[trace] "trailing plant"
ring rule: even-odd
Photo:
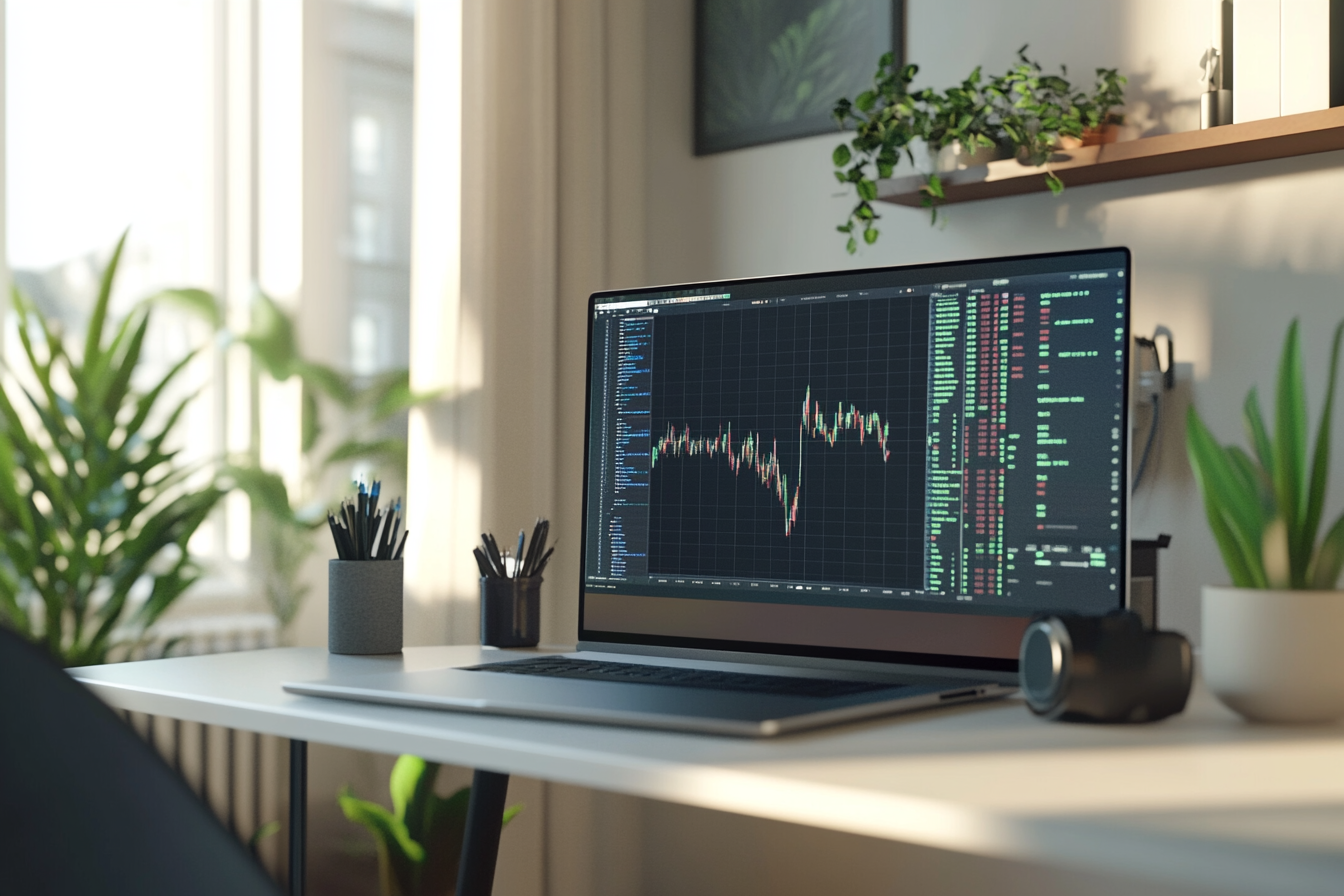
[[[454,892],[471,790],[465,786],[446,798],[436,796],[434,787],[440,766],[411,755],[401,755],[395,764],[389,782],[392,809],[355,797],[347,785],[337,799],[348,820],[362,825],[373,835],[378,854],[381,896],[445,896]],[[505,810],[502,823],[506,825],[523,809],[520,804]]]
[[[1294,320],[1288,330],[1278,369],[1272,430],[1265,425],[1255,387],[1250,391],[1243,406],[1243,422],[1251,449],[1250,453],[1238,446],[1220,446],[1192,406],[1187,417],[1187,451],[1204,501],[1209,524],[1235,587],[1262,589],[1334,589],[1344,566],[1344,513],[1330,526],[1322,540],[1317,540],[1327,492],[1333,407],[1344,327],[1344,320],[1335,329],[1324,405],[1311,457],[1308,463],[1309,436],[1298,322]]]
[[[979,66],[959,85],[942,92],[929,88],[913,91],[909,88],[919,68],[911,64],[897,66],[891,53],[881,56],[871,89],[837,102],[832,115],[841,129],[856,131],[854,138],[833,150],[832,161],[837,182],[853,185],[858,199],[845,222],[836,229],[846,235],[846,251],[856,253],[859,233],[867,245],[875,243],[880,233],[875,223],[880,217],[872,206],[878,195],[877,180],[891,177],[903,154],[915,166],[913,144],[919,140],[932,154],[954,145],[967,152],[1000,145],[1026,165],[1043,166],[1046,185],[1057,196],[1065,185],[1047,165],[1065,137],[1081,138],[1085,130],[1123,119],[1113,110],[1122,104],[1125,79],[1114,69],[1097,69],[1097,83],[1092,94],[1073,88],[1062,65],[1059,74],[1046,73],[1039,63],[1027,57],[1025,45],[1018,52],[1018,61],[1003,75],[985,79]],[[930,224],[936,224],[945,194],[942,178],[936,170],[925,173],[920,190],[922,207],[930,209]]]
[[[859,94],[853,101],[843,98],[837,102],[833,114],[841,129],[854,129],[857,133],[848,145],[843,143],[834,150],[832,157],[836,179],[841,183],[853,184],[859,199],[845,223],[836,229],[847,235],[847,251],[852,255],[857,249],[856,226],[860,228],[865,242],[872,245],[880,233],[873,224],[878,217],[871,204],[877,199],[877,178],[890,178],[903,153],[915,164],[909,145],[919,134],[922,113],[919,99],[910,93],[909,86],[918,70],[916,65],[896,66],[892,52],[881,57],[872,89]],[[924,187],[941,198],[941,188],[935,176],[932,183]]]
[[[198,577],[201,570],[188,551],[188,542],[223,494],[208,470],[181,464],[172,439],[191,396],[169,401],[169,388],[197,354],[191,351],[144,391],[134,383],[155,300],[170,299],[202,309],[214,307],[209,295],[195,290],[178,290],[138,304],[107,339],[110,297],[126,239],[123,233],[104,272],[81,352],[69,345],[60,328],[15,288],[12,299],[22,353],[6,361],[6,380],[0,392],[0,621],[41,645],[67,666],[104,663],[113,647],[137,641]]]

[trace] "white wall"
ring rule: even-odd
[[[1241,440],[1240,405],[1252,383],[1271,398],[1274,367],[1289,319],[1302,318],[1311,406],[1321,402],[1330,330],[1344,312],[1344,219],[1334,210],[1344,190],[1344,152],[1071,189],[1059,198],[1041,194],[950,206],[944,227],[930,228],[925,211],[883,206],[880,241],[849,257],[835,229],[853,203],[830,176],[829,154],[841,137],[828,135],[698,158],[691,150],[692,1],[648,4],[648,108],[659,113],[648,118],[646,271],[650,282],[672,282],[1120,245],[1134,251],[1134,331],[1148,334],[1160,323],[1173,330],[1183,383],[1167,417],[1155,479],[1135,501],[1132,531],[1138,538],[1171,532],[1174,545],[1161,560],[1162,623],[1198,637],[1199,586],[1227,581],[1184,460],[1184,405],[1191,395],[1221,438]],[[916,84],[948,87],[980,63],[990,72],[1006,69],[1023,43],[1048,68],[1063,62],[1077,82],[1090,82],[1093,68],[1117,66],[1130,77],[1130,122],[1146,135],[1198,127],[1198,60],[1208,40],[1207,0],[1134,0],[1105,4],[1039,0],[964,0],[955,4],[908,0],[908,58],[922,66]],[[1334,486],[1328,508],[1344,510],[1344,447],[1337,428]]]

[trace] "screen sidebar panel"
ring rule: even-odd
[[[1123,605],[1127,563],[1129,257],[1126,249],[653,289],[592,297],[580,638],[586,642],[631,643],[1012,670],[1025,620],[1042,609],[1100,612]]]

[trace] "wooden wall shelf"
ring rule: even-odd
[[[1182,133],[1169,134],[1059,153],[1048,166],[1069,187],[1297,156],[1344,149],[1344,106],[1330,109]],[[1030,168],[1010,159],[945,174],[942,179],[948,204],[1045,191],[1044,168]],[[919,208],[923,177],[914,175],[879,182],[879,200]]]

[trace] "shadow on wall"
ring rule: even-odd
[[[1181,131],[1192,117],[1198,118],[1200,107],[1200,98],[1178,98],[1169,88],[1158,86],[1155,74],[1150,71],[1137,72],[1124,72],[1129,78],[1126,90],[1126,125],[1137,130],[1136,136],[1147,137]]]

